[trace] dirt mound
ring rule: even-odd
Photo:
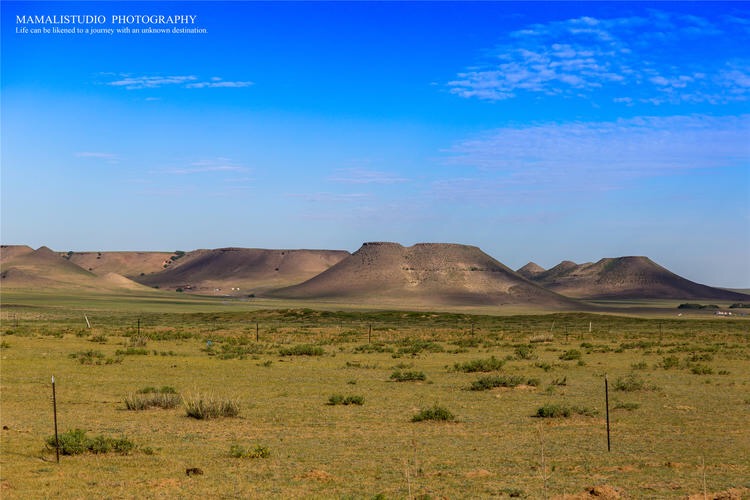
[[[531,276],[530,279],[546,288],[567,296],[582,299],[705,299],[738,301],[749,300],[750,296],[707,286],[690,281],[671,272],[647,258],[640,255],[616,258],[604,258],[595,263],[576,264],[570,261],[565,261],[547,271]]]
[[[150,288],[140,284],[126,277],[116,273],[110,272],[98,277],[97,280],[106,288],[114,287],[115,288],[133,290],[150,290]]]
[[[689,495],[686,500],[702,500],[706,499],[715,500],[741,500],[750,497],[750,489],[740,487],[742,488],[730,488],[730,489],[715,493],[706,493],[708,494],[701,493]]]
[[[157,286],[163,289],[176,288],[199,293],[246,294],[300,283],[324,271],[349,255],[347,251],[325,250],[282,250],[231,248],[190,251],[163,271],[149,275],[132,277],[138,282],[150,286]]]
[[[544,268],[533,262],[529,262],[524,266],[515,271],[520,275],[528,279],[532,279],[533,277],[545,272]]]
[[[586,491],[578,494],[569,494],[553,497],[554,500],[584,500],[591,499],[612,500],[616,500],[628,498],[626,494],[619,488],[607,485],[598,485],[586,489]]]
[[[66,259],[84,269],[100,275],[112,272],[129,277],[136,277],[142,274],[149,274],[161,271],[174,262],[172,258],[176,258],[179,254],[168,252],[137,252],[120,251],[116,252],[68,252],[61,255]]]
[[[530,282],[474,246],[453,244],[421,243],[407,248],[397,243],[374,242],[365,244],[353,254],[319,275],[301,284],[274,291],[269,295],[282,298],[350,300],[360,302],[408,305],[489,305],[518,304],[541,305],[562,308],[580,308],[580,304],[544,289]]]

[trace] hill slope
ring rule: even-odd
[[[579,265],[569,261],[565,261],[546,271],[534,275],[529,278],[542,286],[558,293],[571,297],[582,299],[705,299],[737,301],[750,300],[750,296],[707,286],[690,281],[675,274],[645,257],[639,256],[629,256],[617,258],[604,258],[595,263],[587,263]]]
[[[40,290],[57,289],[84,288],[99,290],[148,290],[148,289],[122,276],[112,273],[100,277],[72,263],[47,247],[41,248],[27,252],[20,252],[2,262],[2,269],[0,273],[0,278],[3,288],[14,289],[36,289]]]
[[[175,253],[165,252],[140,252],[119,251],[115,252],[75,252],[64,254],[66,259],[84,269],[100,275],[108,273],[114,273],[129,277],[138,277],[141,273],[148,274],[161,271],[164,267],[173,264],[171,257],[176,257]]]
[[[531,279],[541,273],[545,272],[545,269],[533,262],[529,262],[524,266],[515,271],[520,275],[528,279]]]
[[[326,299],[349,300],[358,302],[406,305],[531,305],[558,308],[580,308],[581,304],[544,289],[525,279],[474,246],[424,243],[408,247],[395,243],[376,242],[365,244],[353,254],[319,275],[301,284],[274,291],[269,296],[299,299]]]
[[[282,250],[230,248],[190,251],[163,271],[149,275],[133,277],[140,283],[165,289],[182,287],[186,291],[204,293],[239,294],[254,293],[272,288],[278,288],[300,283],[322,272],[348,256],[350,252],[334,250]]]

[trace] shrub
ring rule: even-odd
[[[564,360],[580,360],[582,356],[581,352],[579,350],[573,349],[565,352],[559,356],[559,359]]]
[[[396,353],[398,355],[411,354],[409,355],[415,356],[423,351],[432,352],[443,352],[444,348],[440,344],[431,341],[417,340],[405,340],[401,344],[407,344],[398,349]]]
[[[129,347],[124,350],[118,350],[114,353],[118,356],[131,355],[148,355],[149,351],[144,348],[139,348]]]
[[[636,370],[646,370],[648,367],[648,365],[644,360],[640,362],[631,364],[631,369]]]
[[[62,434],[58,437],[59,447],[59,452],[64,455],[75,455],[89,452],[94,453],[104,453],[113,452],[123,454],[127,454],[136,449],[135,443],[124,437],[118,438],[107,437],[102,435],[90,439],[82,429],[76,429]],[[55,450],[55,436],[49,436],[46,440],[47,447]]]
[[[535,366],[542,369],[546,372],[550,371],[553,367],[552,365],[546,362],[536,362],[534,366]]]
[[[536,411],[536,416],[542,418],[567,418],[571,416],[572,412],[571,408],[565,405],[560,405],[548,403],[543,406]]]
[[[344,396],[340,394],[335,394],[329,397],[328,405],[364,405],[364,397],[356,395]]]
[[[257,445],[253,449],[247,448],[240,445],[235,444],[230,447],[230,456],[236,458],[268,458],[270,455],[270,450],[267,446]]]
[[[429,420],[440,421],[454,421],[455,417],[452,412],[445,408],[435,404],[433,407],[420,410],[420,412],[413,416],[411,420],[413,422],[417,422]]]
[[[505,363],[505,362],[492,356],[492,357],[485,359],[479,359],[467,362],[454,364],[453,370],[468,373],[497,371],[501,369]]]
[[[515,348],[515,355],[517,359],[528,360],[533,359],[536,357],[534,353],[534,346],[530,344],[525,345],[520,345]]]
[[[420,371],[404,371],[396,370],[391,374],[390,379],[397,382],[412,381],[423,381],[427,378],[424,373]]]
[[[612,386],[615,391],[634,392],[633,391],[653,389],[653,387],[648,386],[645,381],[635,374],[630,374],[625,377],[618,377]]]
[[[697,364],[698,365],[694,365],[691,367],[691,371],[693,374],[700,375],[709,375],[713,374],[713,369],[707,365],[703,365]]]
[[[320,356],[326,354],[322,347],[306,344],[302,344],[286,348],[281,348],[279,352],[281,356],[291,356],[295,355],[302,356]]]
[[[235,417],[239,415],[239,404],[236,400],[223,399],[219,399],[213,396],[196,395],[184,399],[184,406],[188,417],[199,419],[207,419],[223,417]]]
[[[676,356],[665,356],[662,360],[660,364],[662,368],[666,369],[679,368],[680,366],[680,359]]]
[[[539,385],[539,379],[528,379],[524,377],[516,375],[492,375],[483,377],[472,383],[469,389],[475,391],[489,390],[498,387],[505,387],[512,388],[521,385],[527,385],[535,387]]]

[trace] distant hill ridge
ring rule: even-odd
[[[69,261],[47,247],[43,246],[36,250],[26,251],[16,251],[14,256],[3,257],[0,275],[3,287],[12,288],[62,289],[77,288],[85,288],[99,290],[150,290],[116,273],[108,273],[103,276],[98,276]]]
[[[546,271],[530,275],[529,278],[544,287],[570,297],[582,299],[629,299],[644,298],[679,299],[748,300],[749,296],[692,282],[673,273],[644,256],[628,256],[616,258],[604,258],[594,263],[576,264],[570,261],[565,261]]]
[[[475,246],[449,243],[419,243],[409,247],[393,242],[367,242],[352,254],[342,250],[283,250],[236,248],[205,249],[186,252],[55,252],[44,246],[36,250],[24,245],[0,245],[0,282],[3,288],[55,289],[82,288],[108,290],[135,290],[155,292],[155,288],[219,295],[254,295],[304,300],[319,299],[350,303],[406,305],[501,305],[523,304],[553,309],[580,309],[588,307],[577,300],[635,299],[715,300],[750,303],[750,295],[695,283],[673,273],[644,256],[604,258],[594,263],[577,264],[567,260],[547,270],[531,261],[515,272]]]
[[[368,242],[351,255],[322,273],[301,284],[270,292],[270,296],[301,299],[351,299],[360,302],[398,303],[406,301],[423,305],[473,305],[532,304],[555,308],[580,308],[581,304],[537,286],[474,246],[442,243],[419,243],[409,247],[390,242]]]
[[[218,292],[257,292],[272,288],[278,288],[302,282],[320,273],[347,256],[349,252],[338,250],[289,250],[255,249],[229,247],[217,249],[204,249],[187,252],[164,270],[143,276],[133,278],[141,283],[162,288],[186,288],[192,291],[207,293]]]

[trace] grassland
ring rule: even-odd
[[[0,493],[3,498],[77,498],[95,496],[114,498],[264,497],[277,498],[477,498],[500,497],[553,498],[603,485],[634,498],[673,498],[750,486],[750,322],[746,318],[682,317],[632,317],[578,313],[502,316],[423,312],[291,309],[250,301],[227,304],[215,299],[143,296],[44,296],[3,293],[0,351]],[[60,433],[79,428],[92,436],[124,437],[136,446],[127,453],[63,455],[59,464],[45,442],[53,432],[50,376],[55,375]],[[202,398],[231,403],[239,408],[238,416],[201,419],[188,417],[184,406],[128,411],[125,400],[134,394],[168,386],[189,402]],[[607,451],[604,397],[604,374],[609,381],[612,452]],[[421,411],[446,409],[454,419],[412,421]],[[394,372],[425,374],[396,381]],[[357,404],[331,404],[349,399]],[[474,384],[483,377],[493,383]]]

